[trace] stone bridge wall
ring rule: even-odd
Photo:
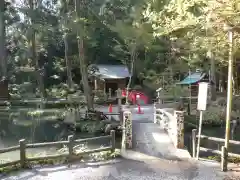
[[[173,143],[176,148],[184,148],[184,112],[182,111],[176,111],[173,109],[169,108],[165,108],[165,109],[159,104],[155,104],[154,107],[154,123],[161,125],[159,126],[165,129],[169,136],[171,138]]]

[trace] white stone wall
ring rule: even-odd
[[[158,124],[158,125],[166,130],[173,143],[175,147],[180,148],[184,148],[184,112],[182,111],[174,111],[174,113],[172,113],[168,112],[163,109],[158,109],[155,105],[154,110],[154,123]]]

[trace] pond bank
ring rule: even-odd
[[[109,129],[109,132],[105,133],[105,127],[109,122],[105,123],[95,120],[82,120],[78,122],[78,131],[76,131],[67,124],[55,118],[48,120],[47,117],[51,114],[48,110],[44,116],[40,116],[35,118],[29,118],[25,120],[23,118],[19,119],[15,116],[11,116],[11,113],[4,114],[5,116],[0,116],[0,148],[4,148],[12,146],[18,145],[20,139],[26,139],[27,143],[32,143],[51,142],[55,141],[66,140],[69,135],[74,135],[76,139],[82,139],[92,137],[100,136],[105,134],[109,134],[111,129]],[[40,155],[49,155],[59,153],[58,150],[63,147],[53,147],[51,148],[45,148],[29,149],[27,154],[31,156]],[[89,149],[95,149],[100,147],[109,145],[109,140],[101,140],[96,141],[92,140],[92,141],[81,145]],[[0,154],[0,158],[2,161],[17,160],[19,159],[19,151],[15,151],[13,152]],[[122,138],[116,135],[117,139],[116,142],[116,146],[119,147]]]
[[[207,136],[220,138],[224,139],[225,137],[225,126],[220,123],[216,123],[216,121],[214,121],[214,123],[209,122],[205,122],[202,127],[202,135],[206,135]],[[192,154],[192,129],[198,129],[198,122],[195,115],[194,119],[187,117],[185,119],[185,133],[184,135],[185,145],[188,149],[191,154]],[[201,139],[201,145],[199,146],[206,148],[221,151],[221,147],[225,144],[221,142],[216,142],[214,141]],[[208,152],[200,152],[200,157],[205,158],[217,160],[219,160],[219,155]],[[240,151],[239,146],[231,144],[229,146],[229,152],[235,153],[236,154],[240,154]],[[234,138],[234,140],[239,141],[240,141],[240,127],[238,126],[235,131]],[[230,158],[232,163],[233,162],[240,162],[240,158]]]

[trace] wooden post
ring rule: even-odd
[[[108,97],[106,89],[106,81],[104,79],[104,91],[103,89],[105,96],[106,94],[107,99]]]
[[[111,144],[112,148],[111,151],[112,153],[115,152],[116,145],[115,138],[115,130],[111,130],[110,135],[111,133]]]
[[[191,107],[190,103],[188,103],[187,110],[188,115],[191,115]],[[190,99],[190,101],[191,101],[191,100]]]
[[[112,91],[110,87],[109,90],[109,99],[112,98]]]
[[[234,35],[233,28],[225,25],[225,29],[228,31],[229,43],[229,51],[228,70],[228,74],[227,98],[226,118],[226,122],[225,139],[225,151],[221,152],[223,153],[223,171],[227,171],[227,166],[228,164],[227,159],[229,147],[230,131],[230,126],[231,128],[230,121],[231,123],[232,105],[233,85],[232,81],[233,75],[233,71],[234,53]]]
[[[197,129],[193,129],[192,132],[192,157],[195,158],[196,156],[196,139]]]
[[[120,124],[123,124],[123,111],[121,106],[121,109],[119,113],[121,114],[119,116],[120,120]]]
[[[225,146],[222,146],[221,162],[221,170],[224,172],[228,171],[227,170],[227,159],[228,155],[227,154],[227,150]]]
[[[156,109],[156,103],[154,103],[154,123],[157,123],[156,112],[157,114]]]
[[[20,148],[20,164],[23,169],[26,165],[26,143],[25,139],[21,139],[19,142]]]
[[[68,138],[68,146],[69,154],[69,158],[70,160],[73,156],[74,152],[73,151],[74,143],[74,139],[73,135],[69,135]]]

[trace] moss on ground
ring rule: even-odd
[[[235,164],[240,163],[240,158],[234,157],[228,157],[228,162],[231,163],[237,163]],[[220,155],[216,155],[214,156],[208,156],[207,159],[216,161],[221,162],[221,156]]]

